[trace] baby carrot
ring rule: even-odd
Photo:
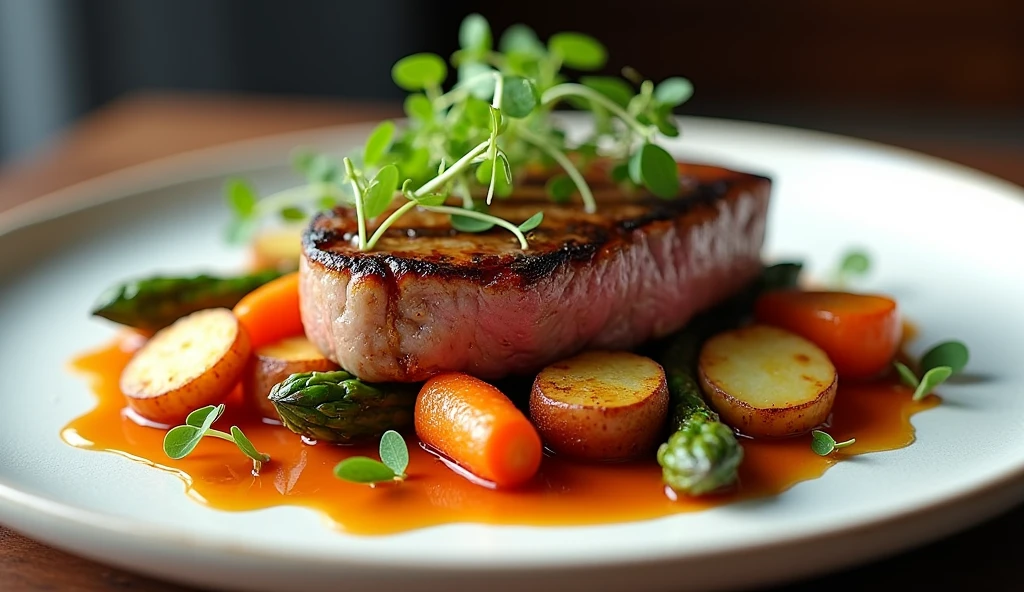
[[[423,386],[417,398],[414,414],[415,430],[421,441],[431,446],[471,473],[500,487],[513,487],[529,481],[539,468],[542,455],[541,440],[535,428],[504,394],[490,384],[463,373],[444,373],[429,379]]]
[[[280,277],[261,286],[241,299],[232,310],[249,336],[253,349],[277,342],[284,338],[303,335],[304,329],[301,320],[299,305],[298,272],[293,272]]]

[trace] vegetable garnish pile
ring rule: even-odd
[[[293,164],[306,178],[307,184],[258,199],[255,189],[240,179],[229,182],[225,194],[236,216],[228,236],[244,242],[268,216],[277,216],[287,221],[305,220],[311,212],[339,205],[354,208],[358,221],[358,247],[371,251],[389,227],[416,207],[450,216],[451,225],[461,232],[482,232],[498,226],[514,234],[523,249],[527,248],[527,233],[543,221],[541,211],[518,225],[488,213],[492,199],[511,196],[514,186],[531,167],[557,167],[562,172],[548,178],[547,191],[552,200],[566,203],[577,196],[588,213],[598,207],[581,170],[598,156],[616,162],[610,173],[615,182],[638,185],[667,200],[678,196],[680,186],[676,161],[656,140],[680,135],[671,112],[693,95],[691,82],[678,76],[655,83],[628,69],[623,77],[583,76],[576,83],[568,80],[562,68],[585,72],[601,69],[606,63],[606,50],[597,40],[579,33],[558,33],[543,44],[529,28],[519,24],[506,30],[495,45],[488,22],[480,15],[470,15],[461,23],[460,48],[450,59],[457,83],[447,91],[443,89],[450,67],[440,56],[422,52],[397,61],[391,73],[396,85],[412,93],[404,100],[408,123],[400,131],[393,121],[384,121],[373,130],[361,151],[337,161],[323,154],[297,152]],[[594,132],[582,141],[572,141],[550,115],[562,103],[590,112],[595,122]],[[401,194],[400,205],[394,206],[396,192]]]
[[[138,330],[145,341],[120,370],[118,390],[135,416],[165,427],[162,453],[176,461],[214,454],[216,446],[198,446],[206,435],[233,443],[251,463],[254,483],[261,471],[281,457],[280,439],[335,450],[371,445],[378,450],[331,459],[330,486],[347,487],[332,477],[405,496],[422,494],[424,448],[477,485],[516,492],[537,488],[546,463],[554,462],[640,464],[670,499],[697,498],[743,489],[739,474],[761,446],[799,444],[799,452],[821,465],[871,448],[839,418],[837,399],[874,380],[903,381],[884,392],[919,408],[938,385],[967,366],[968,350],[960,341],[940,342],[915,362],[899,355],[905,326],[897,302],[888,296],[850,291],[872,267],[865,251],[849,251],[831,278],[832,289],[802,290],[800,262],[758,267],[758,243],[746,265],[748,284],[729,287],[730,298],[697,315],[680,331],[650,333],[660,338],[630,351],[558,351],[520,390],[426,363],[419,377],[390,374],[371,384],[358,367],[339,368],[338,357],[308,338],[311,312],[303,303],[312,283],[300,268],[297,252],[258,258],[268,264],[241,276],[161,276],[119,284],[103,295],[93,314]],[[450,58],[459,82],[445,92],[448,64],[438,56],[420,53],[397,62],[392,73],[397,84],[412,93],[404,104],[410,121],[401,131],[393,121],[378,125],[359,152],[336,162],[324,155],[300,154],[295,161],[310,183],[260,200],[242,180],[228,184],[236,238],[247,238],[271,214],[292,221],[305,220],[312,210],[345,206],[355,212],[357,248],[369,251],[398,218],[418,208],[447,216],[454,231],[476,233],[501,226],[527,248],[527,234],[542,222],[542,212],[517,225],[489,214],[491,200],[509,198],[519,180],[546,171],[546,192],[558,203],[578,198],[587,212],[597,207],[582,171],[598,159],[624,194],[639,188],[662,199],[680,199],[680,167],[655,140],[679,134],[670,112],[690,97],[692,86],[679,77],[653,84],[628,71],[625,79],[590,76],[569,83],[560,69],[595,70],[605,65],[605,48],[586,35],[563,32],[543,44],[524,26],[509,28],[495,47],[487,22],[475,14],[462,23],[459,51]],[[570,142],[550,114],[562,101],[589,111],[596,123],[592,135]],[[236,424],[227,433],[212,426],[234,404],[263,420],[250,440]],[[293,488],[297,473],[274,480],[275,489]],[[347,308],[342,316],[326,323],[352,323]],[[389,336],[395,326],[372,327]],[[416,363],[401,357],[403,369]]]

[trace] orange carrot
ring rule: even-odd
[[[232,310],[249,336],[253,349],[279,341],[284,338],[303,335],[304,331],[299,306],[298,272],[292,272],[265,284],[242,298]]]
[[[415,430],[419,438],[471,473],[500,487],[513,487],[529,481],[538,470],[542,455],[541,440],[535,428],[504,394],[490,384],[463,373],[446,373],[431,378],[423,386],[417,398],[414,414]]]
[[[786,329],[798,334],[813,342],[826,352],[835,366],[840,378],[867,378],[877,375],[888,367],[898,350],[902,335],[902,325],[896,301],[883,296],[854,294],[842,292],[787,291],[768,292],[759,298],[755,306],[755,316],[759,321]]]

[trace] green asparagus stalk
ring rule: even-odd
[[[665,483],[677,493],[694,496],[702,495],[726,488],[735,483],[744,453],[732,429],[720,421],[719,416],[705,403],[696,374],[699,352],[704,341],[715,333],[736,326],[748,316],[758,295],[767,290],[796,286],[802,265],[792,263],[784,263],[765,268],[760,278],[747,290],[715,310],[698,317],[672,339],[658,360],[665,369],[670,398],[670,428],[673,433],[658,449],[657,455]]]
[[[345,371],[295,373],[272,388],[268,398],[274,405],[284,425],[294,432],[311,439],[341,444],[352,444],[377,439],[387,430],[399,431],[412,425],[414,404],[417,391],[416,386],[401,384],[366,384]]]
[[[218,277],[204,274],[185,277],[174,277],[158,276],[124,282],[111,287],[102,294],[93,307],[92,314],[115,322],[142,330],[154,331],[164,328],[180,318],[202,309],[223,307],[231,308],[248,293],[281,275],[278,271],[268,270],[251,274],[232,277]]]

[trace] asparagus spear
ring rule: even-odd
[[[284,425],[294,432],[315,440],[344,444],[358,443],[379,438],[387,429],[400,430],[412,425],[414,404],[417,391],[416,385],[392,384],[368,385],[345,371],[326,372],[311,372],[294,374],[273,387],[269,395]]]
[[[158,276],[124,282],[111,287],[102,294],[93,308],[92,314],[128,326],[151,331],[162,329],[182,317],[201,309],[224,307],[231,308],[249,292],[281,275],[278,271],[268,270],[251,274],[233,277],[218,277],[204,274],[185,277]]]
[[[659,448],[657,455],[665,483],[678,493],[689,495],[702,495],[730,486],[735,482],[744,452],[733,432],[705,402],[696,375],[696,370],[700,348],[703,342],[714,333],[739,324],[749,314],[758,295],[764,291],[795,286],[802,266],[794,263],[783,263],[764,268],[760,278],[746,291],[717,309],[696,319],[674,337],[659,359],[665,370],[671,400],[670,427],[673,433]]]

